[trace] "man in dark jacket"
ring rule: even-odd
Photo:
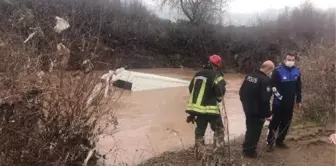
[[[264,125],[265,119],[269,120],[271,119],[270,102],[270,98],[272,94],[271,89],[270,83],[270,79],[269,75],[274,69],[274,65],[272,61],[265,61],[262,65],[260,69],[251,73],[246,76],[244,81],[239,91],[240,99],[241,100],[246,118],[246,128],[245,139],[243,145],[243,153],[245,157],[249,157],[254,158],[258,157],[256,150],[257,145],[261,134],[263,125]]]
[[[277,147],[282,148],[289,148],[284,142],[286,136],[291,123],[291,121],[293,114],[293,109],[296,102],[301,107],[302,96],[301,91],[301,73],[299,68],[294,66],[296,56],[293,54],[287,54],[284,59],[284,63],[275,69],[272,75],[272,90],[275,94],[274,97],[273,104],[272,108],[273,118],[269,126],[269,132],[267,140],[269,146],[268,151],[272,151],[274,142],[275,142]],[[275,137],[275,132],[278,128],[278,134],[276,139]]]
[[[198,147],[199,143],[204,145],[204,139],[203,139],[208,123],[210,123],[211,128],[214,132],[214,143],[218,142],[221,143],[224,141],[224,128],[220,114],[220,109],[218,103],[222,101],[225,93],[226,89],[225,90],[226,83],[223,78],[223,76],[218,70],[221,63],[221,58],[217,55],[210,56],[208,65],[205,66],[204,69],[196,73],[191,82],[189,86],[190,98],[187,106],[186,111],[189,115],[187,118],[188,123],[192,122],[196,122],[197,126],[195,130],[195,147]]]

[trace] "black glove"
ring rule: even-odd
[[[193,115],[189,115],[186,120],[187,124],[188,123],[192,122],[193,125],[195,121],[195,116]]]

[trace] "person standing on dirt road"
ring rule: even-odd
[[[189,86],[189,94],[190,92],[189,102],[187,106],[186,111],[189,115],[186,120],[189,124],[191,122],[194,123],[195,121],[197,126],[195,130],[195,148],[199,147],[200,144],[204,145],[204,136],[208,123],[210,123],[211,128],[214,132],[214,142],[216,146],[217,141],[220,145],[224,140],[224,128],[221,117],[220,112],[219,102],[223,100],[224,95],[226,91],[226,83],[223,77],[223,74],[219,71],[222,61],[221,57],[217,55],[211,55],[208,62],[204,69],[196,73],[191,82]]]
[[[267,138],[268,147],[267,151],[272,151],[274,143],[275,141],[276,147],[283,148],[287,149],[288,147],[284,142],[286,136],[291,123],[291,120],[293,115],[293,111],[295,103],[295,99],[299,107],[301,107],[302,96],[301,92],[301,73],[298,67],[294,66],[295,62],[296,56],[295,54],[286,54],[284,58],[284,63],[278,66],[275,70],[272,75],[272,90],[275,95],[273,100],[273,104],[272,108],[273,118],[269,126],[269,130]],[[276,139],[275,137],[275,133],[278,128],[278,134]]]
[[[247,75],[244,80],[239,92],[240,98],[246,118],[246,128],[245,139],[243,143],[243,153],[245,157],[254,158],[258,157],[258,153],[256,152],[256,148],[260,137],[265,120],[271,120],[270,101],[272,94],[270,80],[271,82],[270,75],[274,69],[274,63],[271,61],[265,61],[261,66],[261,68]]]

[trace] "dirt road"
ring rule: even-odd
[[[184,112],[188,97],[188,91],[187,87],[180,87],[178,88],[172,88],[135,92],[125,92],[117,105],[117,115],[119,123],[117,130],[113,134],[109,132],[102,136],[98,144],[98,148],[101,152],[105,153],[111,150],[107,156],[106,165],[121,165],[125,164],[134,165],[148,158],[156,156],[165,151],[187,148],[193,145],[194,141],[194,130],[195,126],[192,124],[187,124],[185,121],[187,114]],[[238,96],[238,92],[242,79],[242,75],[229,74],[224,76],[227,83],[227,93],[225,97],[226,106],[229,116],[231,138],[239,136],[245,132],[244,117]],[[137,71],[190,80],[196,71],[181,69],[148,69],[146,70],[137,70]],[[208,126],[207,137],[207,142],[211,142],[212,134]]]

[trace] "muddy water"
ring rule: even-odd
[[[168,88],[164,89],[135,92],[125,92],[117,105],[118,110],[117,114],[119,124],[116,131],[112,134],[108,132],[102,136],[98,144],[98,149],[104,153],[110,152],[106,155],[107,159],[105,162],[106,165],[135,165],[140,162],[151,157],[158,155],[163,152],[178,149],[188,148],[194,144],[194,131],[195,125],[186,123],[185,120],[187,115],[184,111],[189,96],[187,87],[180,87],[176,88]],[[231,138],[237,137],[244,133],[245,129],[245,121],[241,105],[238,96],[238,92],[242,79],[242,75],[232,74],[228,74],[224,76],[227,83],[227,93],[225,97],[226,107],[228,112],[230,133]],[[196,71],[191,70],[179,69],[148,69],[146,70],[137,70],[137,71],[190,80]],[[208,126],[206,136],[207,142],[211,142],[213,134]]]

